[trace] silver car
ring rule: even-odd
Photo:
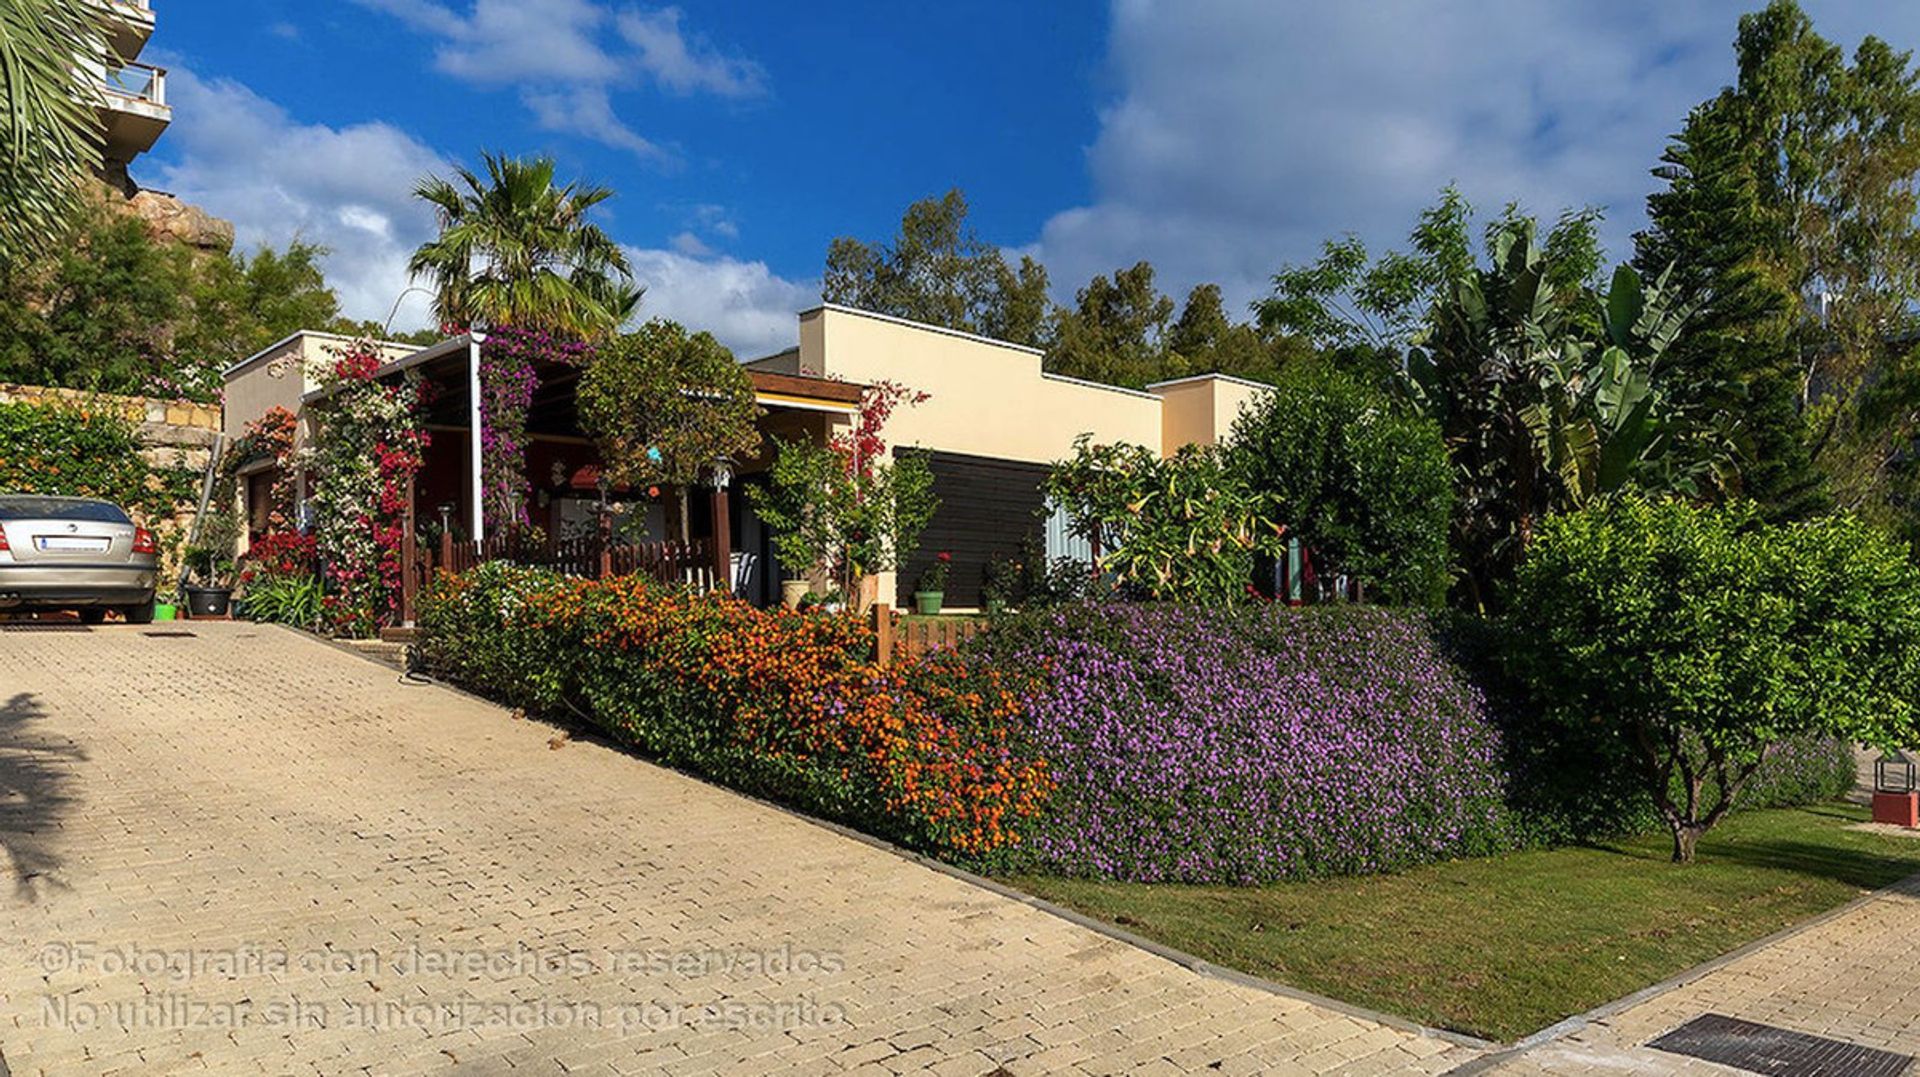
[[[153,620],[158,553],[154,534],[134,524],[122,509],[111,503],[93,499],[0,493],[0,609],[75,609],[85,623],[100,623],[110,609],[119,609],[130,623],[145,624]]]

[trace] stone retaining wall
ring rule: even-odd
[[[148,463],[158,467],[184,466],[204,476],[222,428],[222,411],[218,405],[205,405],[147,397],[102,394],[63,388],[0,384],[0,403],[62,403],[94,411],[116,410],[134,425]],[[168,572],[175,571],[178,544],[190,531],[197,505],[187,504],[170,520],[155,528],[174,541],[167,544]]]

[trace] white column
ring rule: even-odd
[[[483,480],[481,380],[480,376],[481,346],[485,335],[470,330],[468,351],[469,369],[470,482],[469,487],[470,509],[470,532],[476,544],[485,540],[484,511],[482,502]]]

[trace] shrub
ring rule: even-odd
[[[1631,760],[1674,838],[1674,859],[1689,860],[1698,837],[1734,807],[1764,762],[1798,738],[1837,738],[1885,745],[1914,740],[1920,684],[1920,574],[1890,539],[1843,515],[1788,525],[1765,525],[1749,505],[1706,508],[1627,495],[1548,520],[1517,576],[1510,666],[1550,722],[1600,743],[1608,761]]]
[[[1007,618],[975,646],[1002,667],[1045,671],[1031,707],[1035,747],[1048,761],[1057,789],[1025,855],[1035,870],[1131,880],[1247,883],[1341,873],[1371,872],[1502,848],[1508,839],[1499,738],[1480,693],[1442,653],[1424,616],[1363,607],[1202,609],[1168,606],[1090,604]]]
[[[1127,596],[1221,607],[1246,600],[1256,556],[1280,551],[1280,529],[1264,516],[1265,501],[1226,466],[1225,455],[1214,446],[1187,445],[1169,459],[1135,444],[1093,444],[1085,434],[1076,440],[1074,456],[1054,464],[1042,486],[1049,500],[1066,512],[1073,533],[1092,542],[1099,573],[1112,576]]]
[[[948,652],[883,670],[872,663],[874,637],[853,617],[756,609],[731,597],[695,594],[630,577],[604,581],[564,579],[536,570],[491,565],[434,584],[422,604],[422,657],[439,674],[538,711],[572,710],[613,736],[670,765],[852,825],[927,852],[986,865],[1015,845],[1049,788],[1045,767],[1031,757],[1021,737],[1019,696],[1002,676],[979,661]]]
[[[1388,604],[1438,606],[1444,598],[1450,574],[1448,536],[1452,504],[1452,478],[1446,449],[1435,422],[1398,412],[1387,395],[1324,363],[1311,362],[1288,365],[1270,393],[1264,394],[1235,420],[1227,448],[1231,468],[1252,491],[1267,498],[1266,514],[1283,524],[1327,567],[1362,578]]]
[[[97,498],[117,503],[145,526],[158,529],[194,496],[196,473],[183,465],[155,466],[146,459],[134,425],[111,406],[91,408],[59,403],[0,402],[0,491]]]

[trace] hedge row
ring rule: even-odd
[[[1643,830],[1658,822],[1627,761],[1528,718],[1481,670],[1490,639],[1442,617],[1368,607],[1196,609],[1169,606],[1084,604],[1005,618],[960,651],[877,668],[871,634],[854,618],[763,609],[628,578],[595,583],[497,564],[436,583],[422,603],[422,654],[435,673],[540,713],[573,713],[660,761],[955,861],[982,867],[1136,880],[1240,883],[1378,871],[1538,843],[1592,839]],[[1781,752],[1746,792],[1748,804],[1795,803],[1835,796],[1852,782],[1851,757],[1843,745],[1808,739]]]
[[[985,865],[1010,851],[1050,790],[1049,778],[1020,740],[1019,697],[1000,674],[978,661],[949,653],[883,670],[872,663],[873,635],[855,618],[758,609],[730,598],[698,595],[631,577],[591,582],[495,563],[433,585],[421,606],[422,652],[431,670],[481,691],[539,712],[579,714],[619,740],[663,762],[944,857]]]

